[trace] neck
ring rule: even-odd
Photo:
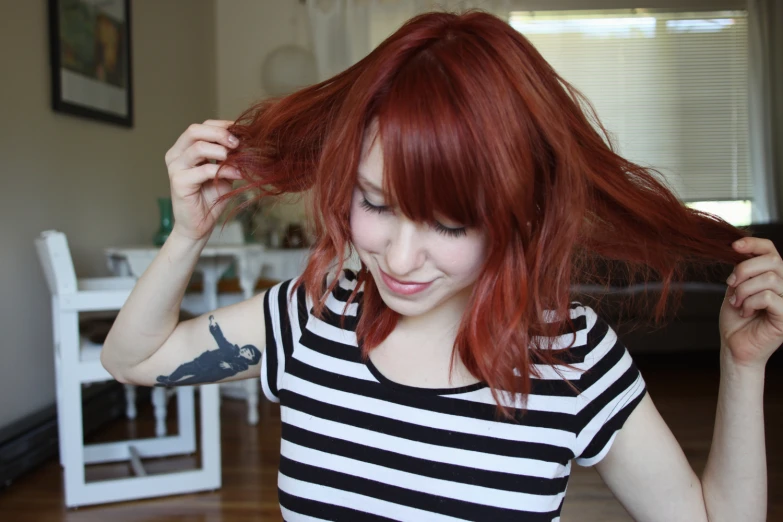
[[[471,289],[467,288],[447,301],[424,314],[415,316],[400,316],[397,326],[398,329],[411,333],[433,331],[443,333],[453,331],[455,337],[469,300],[471,293]]]
[[[400,316],[396,327],[383,343],[374,350],[371,357],[377,368],[393,381],[415,386],[436,388],[460,386],[476,383],[476,379],[467,370],[458,356],[453,360],[454,366],[451,366],[456,336],[471,293],[470,289],[469,288],[425,314],[413,317],[407,316]]]
[[[425,357],[432,361],[450,361],[452,356],[456,339],[462,318],[471,295],[471,289],[468,288],[425,314],[414,316],[400,316],[396,327],[392,335],[398,350],[403,347],[409,347],[416,352],[418,357]],[[428,350],[423,353],[417,348],[421,346],[429,346]]]

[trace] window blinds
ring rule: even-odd
[[[721,201],[753,199],[748,155],[747,84],[748,70],[746,13],[741,11],[719,12],[663,12],[652,10],[596,11],[511,12],[508,22],[527,37],[562,77],[577,88],[590,100],[620,154],[632,161],[658,170],[682,201]]]

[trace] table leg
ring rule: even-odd
[[[136,385],[126,384],[124,386],[126,398],[126,417],[130,420],[135,419],[137,414],[136,403]]]
[[[203,286],[202,295],[209,312],[216,310],[218,307],[217,285],[219,276],[213,270],[202,270],[202,276]]]
[[[156,422],[155,427],[155,432],[157,437],[162,437],[166,435],[167,397],[165,388],[161,387],[153,387],[152,392],[152,402],[154,409],[154,414]]]

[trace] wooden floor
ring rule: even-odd
[[[105,522],[142,521],[200,521],[209,522],[282,521],[277,503],[276,478],[279,453],[280,420],[278,407],[265,401],[261,403],[261,422],[255,429],[246,424],[244,403],[224,398],[222,412],[223,487],[219,491],[69,510],[64,508],[62,490],[61,470],[57,461],[53,460],[21,478],[0,494],[0,518],[5,521],[21,522],[34,521]],[[700,474],[707,458],[714,419],[718,380],[717,366],[698,364],[671,364],[671,357],[636,357],[654,401],[684,449],[694,469]],[[783,521],[783,363],[768,367],[765,409],[766,416],[770,501],[768,521]],[[575,465],[562,517],[564,522],[618,522],[631,520],[594,471]],[[131,434],[141,437],[152,436],[152,423],[145,420],[132,421],[117,421],[101,432],[94,440],[116,440]],[[197,466],[198,455],[192,457],[160,460],[147,465],[149,471]],[[106,476],[126,476],[130,473],[125,464],[89,469],[88,480]],[[141,408],[139,414],[140,419],[151,419],[151,411]]]

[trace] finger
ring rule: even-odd
[[[783,261],[775,250],[773,253],[769,253],[756,256],[746,260],[736,265],[732,273],[727,280],[727,284],[735,288],[747,280],[769,271],[774,272],[783,279]]]
[[[206,161],[213,160],[221,162],[227,158],[228,150],[225,146],[219,144],[202,141],[197,141],[185,150],[169,167],[170,171],[187,170],[200,165]]]
[[[755,255],[761,255],[773,253],[778,254],[773,242],[767,239],[749,236],[750,237],[745,237],[734,242],[732,246],[736,250],[743,253]]]
[[[214,180],[216,176],[220,179],[231,180],[240,180],[242,177],[238,170],[232,167],[219,165],[210,163],[205,164],[182,172],[177,176],[172,179],[172,186],[184,188],[189,187],[196,188],[209,181]]]
[[[195,143],[199,141],[218,143],[229,148],[233,148],[237,146],[240,141],[221,125],[191,124],[186,130],[177,140],[173,146],[166,152],[165,160],[168,167],[177,159],[190,147]]]
[[[208,119],[203,122],[204,125],[210,125],[215,126],[226,129],[235,123],[235,121],[229,120]]]
[[[783,297],[770,290],[766,290],[752,295],[745,300],[740,311],[741,317],[749,317],[758,311],[765,311],[779,318],[783,318]]]
[[[769,271],[751,278],[736,287],[732,295],[730,296],[729,301],[735,308],[740,308],[748,297],[766,290],[771,290],[777,295],[783,294],[783,279],[775,272]]]

